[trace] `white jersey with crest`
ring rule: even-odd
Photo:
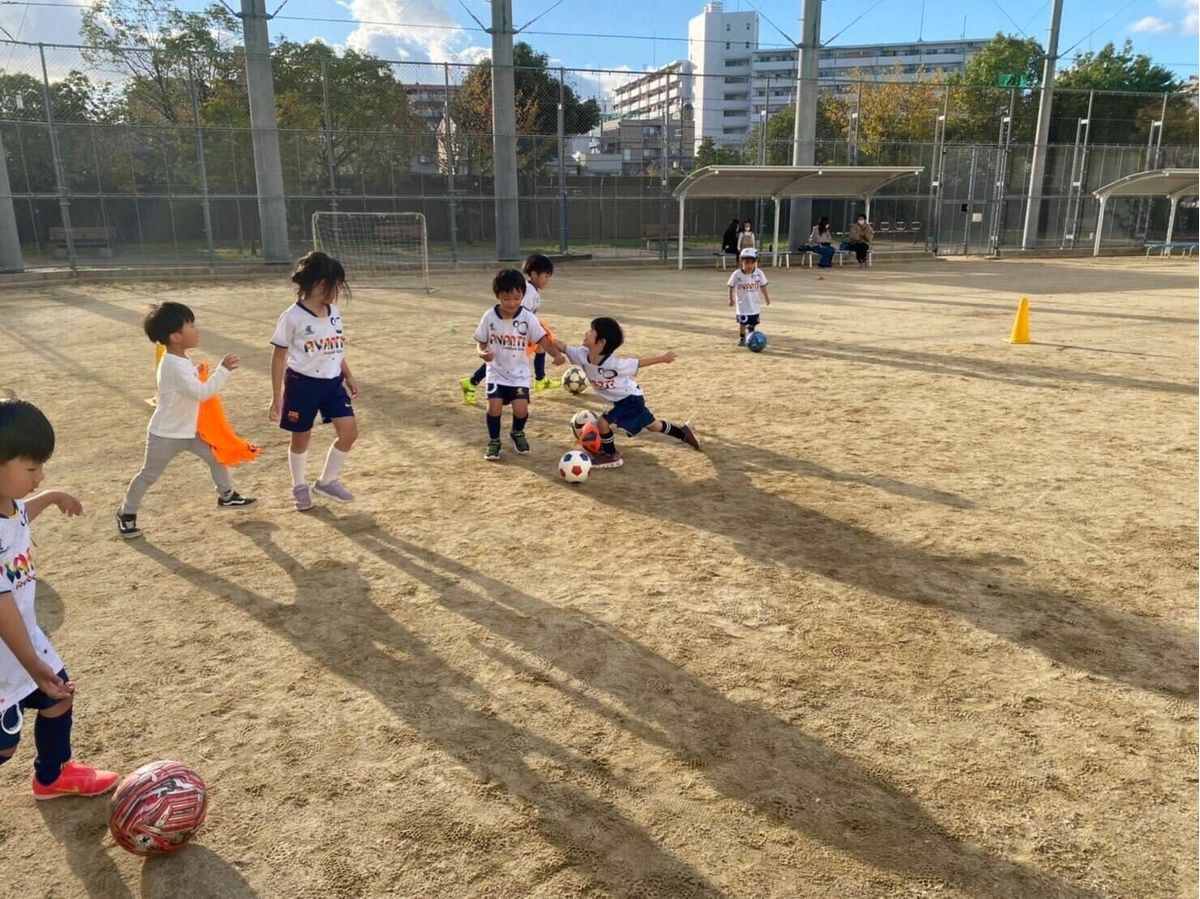
[[[727,286],[734,288],[737,315],[755,315],[760,313],[761,309],[760,297],[762,288],[770,283],[760,268],[756,267],[753,271],[747,274],[740,269],[734,271],[727,282]]]
[[[0,517],[0,593],[11,594],[37,657],[56,673],[64,667],[61,659],[37,623],[35,608],[36,573],[32,553],[32,542],[26,509],[23,503],[14,501],[15,513],[12,517]],[[0,640],[0,711],[6,727],[13,728],[12,714],[2,715],[6,710],[37,689],[36,683],[4,642]]]
[[[341,316],[337,306],[327,305],[328,317],[318,316],[297,301],[281,315],[271,341],[274,346],[287,349],[287,368],[312,378],[331,379],[341,376],[345,341]]]
[[[483,315],[474,335],[475,340],[487,346],[493,353],[493,359],[486,364],[486,380],[488,384],[521,387],[531,387],[531,377],[527,347],[539,342],[546,334],[537,316],[524,307],[520,308],[512,319],[503,319],[498,304]]]
[[[537,313],[540,307],[541,301],[541,297],[540,293],[530,280],[526,282],[525,293],[522,302],[522,307],[533,313]]]
[[[639,369],[639,361],[634,358],[622,358],[610,356],[595,364],[590,362],[587,349],[581,346],[566,346],[565,354],[571,362],[582,367],[593,389],[600,398],[613,403],[630,396],[641,396],[643,392],[638,383],[633,380]]]

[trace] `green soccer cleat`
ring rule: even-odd
[[[463,394],[463,402],[469,405],[475,405],[476,401],[476,386],[468,376],[458,381]]]
[[[488,461],[499,461],[501,450],[501,441],[498,439],[488,441],[484,456],[484,459]]]

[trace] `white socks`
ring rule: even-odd
[[[348,452],[344,452],[338,449],[335,442],[329,449],[323,470],[318,480],[319,484],[329,484],[337,479],[343,467],[345,460],[348,456]]]
[[[293,487],[301,486],[306,484],[307,452],[296,454],[289,450],[288,455],[288,461],[292,479]]]

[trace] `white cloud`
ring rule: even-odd
[[[1183,5],[1185,9],[1185,16],[1181,23],[1185,33],[1193,35],[1200,33],[1200,0],[1184,0]]]
[[[466,29],[450,15],[444,0],[347,0],[341,4],[359,24],[347,37],[345,46],[389,59],[437,62],[462,62],[473,63],[490,56],[490,49],[473,43],[487,36]]]
[[[1139,19],[1132,24],[1131,29],[1134,33],[1140,33],[1159,34],[1169,32],[1172,28],[1171,23],[1156,16],[1146,16]]]

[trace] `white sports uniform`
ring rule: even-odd
[[[312,378],[329,379],[341,377],[345,340],[340,312],[336,306],[328,305],[328,317],[320,317],[298,302],[288,308],[280,317],[270,342],[275,346],[288,349],[287,368]]]
[[[493,359],[486,363],[486,380],[489,386],[495,385],[530,388],[531,384],[531,375],[526,347],[538,343],[547,333],[534,313],[522,307],[512,319],[503,319],[500,314],[500,308],[497,304],[483,315],[474,335],[476,341],[486,345],[493,353]]]
[[[640,367],[637,358],[623,358],[610,356],[595,364],[589,361],[587,349],[581,346],[566,346],[565,353],[569,360],[583,369],[593,389],[600,398],[612,403],[615,403],[630,396],[642,396],[643,392],[639,384],[633,379]]]
[[[36,573],[32,555],[32,542],[25,504],[14,500],[15,513],[11,518],[0,517],[0,593],[11,593],[38,658],[56,673],[63,669],[63,662],[46,636],[37,623],[35,608]],[[0,719],[12,718],[2,713],[38,689],[37,685],[6,644],[0,641]]]
[[[769,281],[761,269],[757,268],[748,274],[739,269],[733,272],[727,282],[727,286],[734,288],[736,308],[738,317],[759,315],[761,311],[760,297],[762,288],[768,285]]]

